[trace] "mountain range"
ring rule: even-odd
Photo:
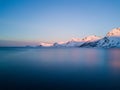
[[[92,47],[97,48],[95,47],[100,48],[120,48],[120,28],[116,28],[112,30],[106,34],[107,35],[103,37],[99,37],[95,35],[91,35],[81,39],[79,38],[73,38],[72,40],[64,42],[57,42],[52,44],[46,43],[40,43],[40,46],[47,47],[81,47],[94,48]]]

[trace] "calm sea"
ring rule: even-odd
[[[98,49],[78,48],[0,48],[0,90],[120,90],[120,49]]]

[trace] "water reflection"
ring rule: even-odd
[[[120,75],[120,50],[118,49],[111,49],[113,50],[109,50],[109,58],[108,63],[111,73],[111,74],[116,75]]]
[[[13,88],[15,84],[11,84],[17,82],[17,85],[22,88],[20,89],[22,90],[27,88],[25,86],[26,84],[33,90],[37,88],[39,90],[44,89],[42,90],[49,89],[53,89],[57,88],[56,90],[59,88],[62,90],[68,90],[73,89],[71,90],[80,89],[85,89],[90,90],[88,89],[94,90],[94,89],[98,90],[98,88],[105,89],[120,89],[119,82],[120,84],[120,49],[89,49],[81,48],[83,49],[77,48],[49,48],[45,49],[41,48],[37,49],[22,49],[22,50],[18,48],[17,50],[12,49],[6,50],[0,50],[0,72],[2,72],[0,75],[0,84],[2,85],[0,88],[2,90],[1,87],[6,85],[13,86],[10,88],[9,86],[9,89],[16,90]]]

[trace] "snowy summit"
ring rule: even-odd
[[[116,37],[120,37],[120,28],[116,28],[111,31],[107,33],[107,37],[111,37],[112,36]]]
[[[46,43],[41,43],[40,46],[51,47],[92,47],[107,48],[120,48],[120,28],[116,28],[107,33],[105,37],[101,38],[103,37],[99,37],[95,35],[92,35],[82,38],[83,39],[79,38],[73,38],[69,41],[63,42],[57,42],[52,44]]]

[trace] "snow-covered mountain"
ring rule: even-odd
[[[107,48],[120,48],[120,28],[116,28],[111,31],[107,33],[105,37],[99,40],[94,42],[95,41],[92,42],[87,43],[89,42],[87,42],[81,45],[80,47],[94,47]]]
[[[88,36],[82,39],[84,42],[89,42],[96,41],[102,38],[95,35],[91,35],[89,36]]]
[[[114,48],[115,47],[120,48],[120,28],[116,28],[107,33],[105,37],[99,37],[95,35],[91,35],[83,38],[84,39],[76,38],[72,38],[72,40],[64,42],[57,42],[52,44],[50,43],[41,43],[40,46],[51,47],[92,47],[107,48]]]
[[[110,48],[118,47],[119,49],[120,45],[120,37],[115,37],[111,36],[109,37],[105,37],[102,39],[97,43],[97,47]]]
[[[52,46],[59,47],[78,47],[87,42],[97,41],[98,40],[102,38],[95,36],[97,35],[92,35],[87,37],[86,37],[82,39],[76,38],[74,38],[71,40],[61,44],[62,43],[57,42],[59,43],[54,43],[54,45]]]
[[[120,28],[116,28],[111,31],[107,33],[106,37],[105,37],[99,41],[97,47],[102,47],[109,48],[116,47],[120,47]]]
[[[106,36],[109,37],[120,37],[120,28],[116,28],[112,30],[113,31],[108,32]]]

